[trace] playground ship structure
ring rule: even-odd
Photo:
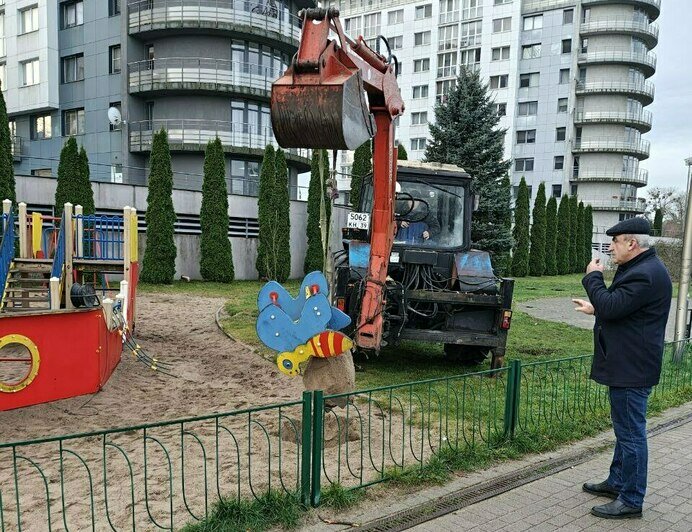
[[[10,201],[6,199],[3,203],[0,252],[0,288],[3,292],[0,307],[0,411],[13,409],[96,392],[104,386],[120,361],[124,343],[128,344],[134,325],[138,262],[137,214],[134,208],[124,207],[121,216],[84,215],[81,207],[66,203],[60,217],[47,216],[37,212],[27,213],[26,204],[20,202],[15,212]]]

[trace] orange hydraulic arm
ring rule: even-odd
[[[371,220],[371,248],[369,265],[355,340],[358,347],[379,350],[382,334],[382,312],[384,305],[384,289],[395,229],[393,209],[396,179],[396,155],[393,120],[404,111],[393,63],[372,49],[359,37],[355,42],[344,34],[337,9],[309,8],[300,12],[303,28],[299,49],[286,73],[272,85],[271,118],[276,139],[282,147],[352,150],[374,136],[373,161],[373,210]],[[339,42],[329,39],[330,30],[336,34]]]

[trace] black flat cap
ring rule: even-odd
[[[640,217],[636,217],[622,221],[612,227],[606,231],[606,235],[611,236],[615,236],[623,234],[644,234],[649,235],[651,232],[651,224],[647,219]]]

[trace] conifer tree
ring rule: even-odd
[[[358,208],[363,180],[366,176],[372,172],[372,155],[371,140],[368,140],[356,149],[354,153],[353,163],[351,171],[351,185],[350,198],[351,204],[354,208]]]
[[[514,244],[512,259],[512,275],[516,277],[524,277],[528,274],[529,268],[529,247],[530,243],[529,232],[530,200],[528,188],[524,177],[522,177],[519,185],[517,198],[514,211],[514,228],[513,232]]]
[[[408,160],[408,157],[407,152],[403,144],[399,144],[398,148],[398,152],[397,159],[400,160]]]
[[[578,270],[579,257],[576,251],[580,248],[577,243],[578,216],[578,200],[576,195],[572,195],[570,198],[570,230],[569,253],[569,268],[571,273],[576,273]]]
[[[61,151],[58,169],[58,176],[55,197],[55,213],[57,217],[61,216],[65,203],[71,203],[74,205],[81,203],[82,199],[81,191],[82,187],[82,176],[83,170],[77,143],[74,137],[70,137],[64,145]]]
[[[172,198],[173,178],[167,132],[163,129],[154,134],[151,153],[146,216],[146,244],[143,261],[141,276],[141,281],[156,284],[171,284],[175,275],[175,261],[177,253],[174,240],[174,226],[176,218]]]
[[[322,163],[322,175],[326,177],[328,174],[328,160],[326,150],[314,150],[312,156],[311,171],[311,175],[309,187],[307,209],[307,249],[304,264],[304,273],[308,273],[312,271],[323,271],[324,265],[324,259],[323,246],[320,227],[320,208],[321,202],[320,193],[321,183],[319,162],[321,157]],[[329,201],[326,205],[330,205]]]
[[[13,168],[14,160],[12,153],[12,144],[13,140],[10,133],[6,104],[2,91],[0,89],[0,202],[6,199],[10,199],[14,207],[16,201],[15,180]]]
[[[531,236],[529,264],[529,274],[533,276],[542,276],[545,271],[546,265],[546,204],[545,183],[541,182],[539,186],[534,204],[532,217]]]
[[[429,126],[431,139],[426,148],[426,160],[433,162],[450,163],[464,168],[473,178],[473,191],[479,198],[479,209],[474,213],[472,225],[472,247],[490,252],[496,270],[502,275],[506,256],[512,246],[512,235],[508,226],[511,222],[511,190],[505,178],[511,162],[503,159],[505,130],[498,127],[499,118],[493,106],[493,101],[488,92],[487,84],[482,82],[478,73],[472,70],[462,69],[455,86],[446,96],[445,101],[435,106],[435,123]]]
[[[279,148],[276,152],[275,162],[274,199],[274,237],[274,243],[275,279],[283,284],[290,276],[291,270],[290,218],[290,203],[288,185],[288,169],[283,149]]]
[[[652,233],[653,236],[658,236],[658,237],[662,236],[663,216],[662,209],[658,207],[655,211]]]
[[[201,236],[200,251],[200,272],[203,280],[229,283],[234,280],[234,269],[231,243],[228,237],[229,218],[228,213],[228,197],[226,181],[225,157],[220,139],[216,136],[215,140],[209,142],[205,153],[201,208],[200,213]]]
[[[272,279],[273,252],[272,241],[272,233],[273,229],[271,225],[274,205],[273,197],[275,188],[274,186],[275,176],[275,150],[273,145],[270,144],[266,146],[261,168],[259,182],[258,213],[259,232],[258,239],[258,247],[256,263],[256,267],[260,279]]]
[[[556,262],[558,274],[562,275],[570,273],[570,252],[569,252],[571,236],[570,231],[570,200],[566,193],[561,198],[558,209],[557,220],[556,257]]]
[[[576,232],[576,239],[575,237],[576,244],[577,262],[575,266],[574,273],[580,273],[584,272],[588,262],[586,259],[584,251],[585,232],[584,211],[584,205],[581,201],[578,203],[576,220],[577,225]]]
[[[593,222],[593,217],[592,208],[590,205],[586,205],[584,211],[584,243],[583,243],[586,261],[587,265],[591,261],[593,253],[592,246]]]
[[[558,274],[557,268],[556,255],[557,221],[557,202],[556,198],[551,196],[546,207],[546,237],[545,260],[545,275],[554,276]]]
[[[90,215],[95,213],[94,195],[90,179],[89,161],[87,153],[83,145],[79,151],[80,169],[80,177],[79,192],[80,198],[78,203],[83,207],[83,215]]]

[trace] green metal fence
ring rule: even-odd
[[[37,440],[0,444],[0,530],[175,530],[186,523],[205,519],[219,498],[235,500],[258,498],[271,490],[289,494],[306,505],[319,506],[323,488],[335,484],[351,490],[387,480],[406,468],[425,466],[432,457],[447,452],[471,452],[475,449],[501,446],[515,437],[547,434],[587,419],[608,417],[607,389],[589,380],[591,355],[547,361],[524,363],[513,361],[505,368],[366,390],[342,395],[325,395],[320,391],[303,393],[302,400],[221,414]],[[652,401],[675,401],[679,394],[692,391],[692,359],[688,343],[666,345],[661,381],[652,394]]]

